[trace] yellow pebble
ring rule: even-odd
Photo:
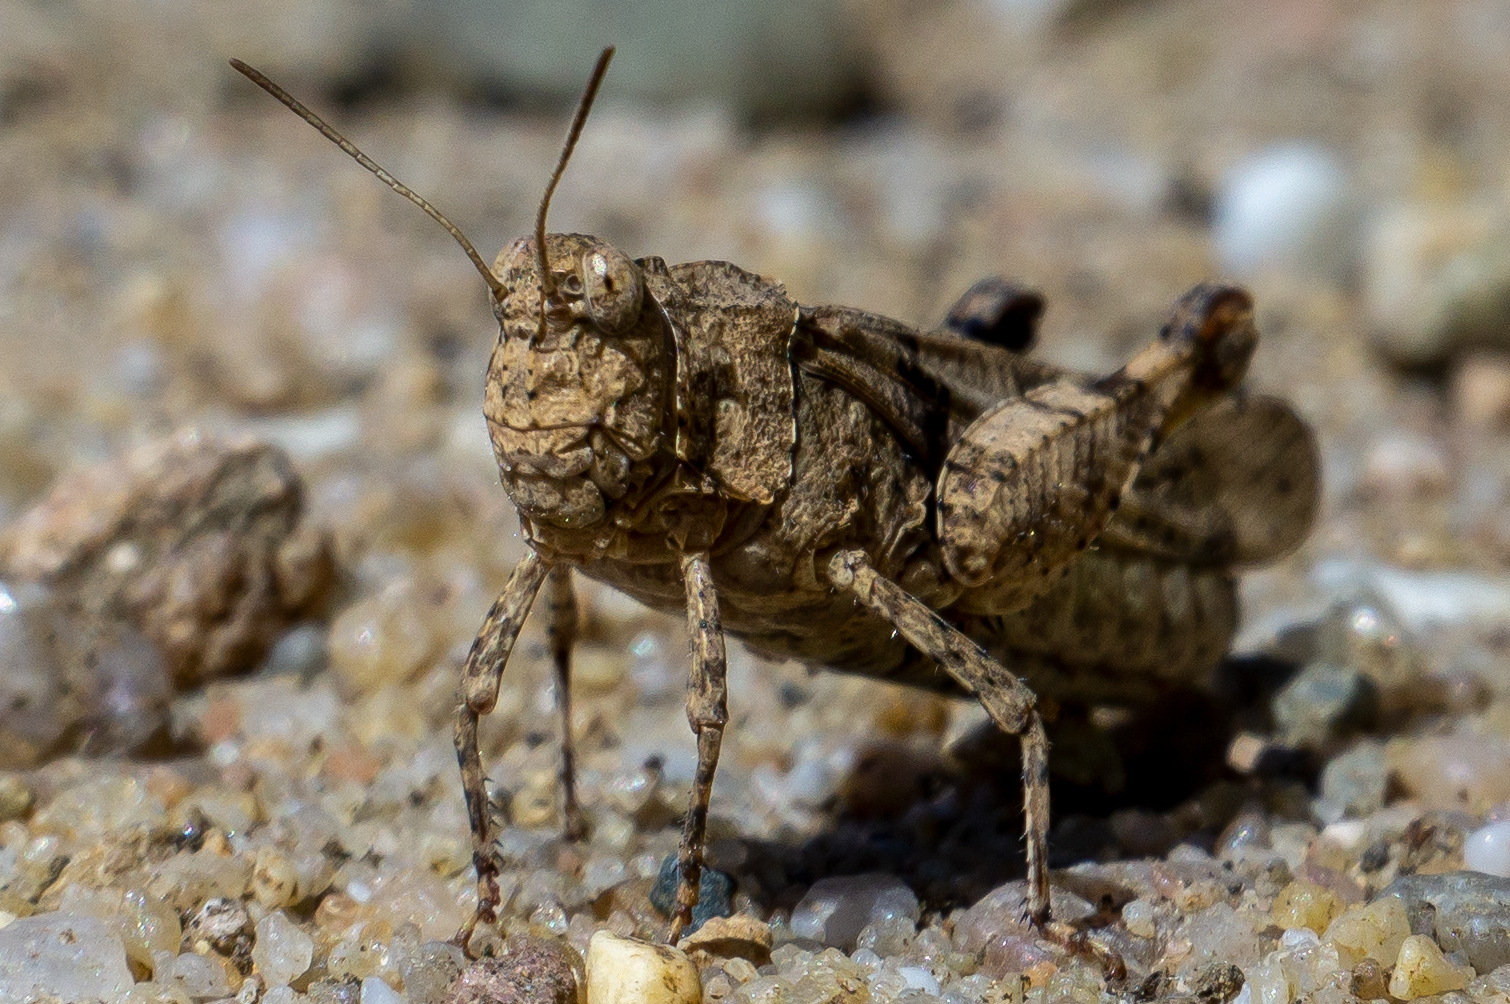
[[[1464,989],[1469,975],[1449,960],[1431,938],[1412,934],[1402,943],[1388,987],[1390,995],[1402,1001]]]
[[[1355,966],[1365,958],[1371,958],[1386,965],[1391,964],[1399,953],[1401,945],[1411,932],[1404,905],[1398,897],[1386,896],[1366,906],[1350,908],[1333,920],[1322,939],[1337,946],[1340,962],[1347,967]]]
[[[1298,880],[1286,886],[1275,899],[1271,914],[1276,925],[1284,929],[1307,928],[1320,935],[1327,931],[1329,925],[1342,911],[1342,904],[1334,892],[1320,885]]]
[[[698,971],[687,955],[676,948],[618,936],[601,929],[590,939],[586,962],[587,1004],[701,1004],[703,995]]]

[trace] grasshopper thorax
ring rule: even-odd
[[[490,363],[484,409],[503,484],[523,516],[536,524],[584,531],[604,523],[613,504],[636,494],[658,471],[675,368],[674,342],[666,316],[645,292],[643,271],[623,253],[594,237],[553,233],[546,239],[548,275],[543,282],[534,238],[519,239],[501,252],[493,268],[508,293],[494,303],[501,330]]]

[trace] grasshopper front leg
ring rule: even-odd
[[[688,721],[697,738],[697,766],[678,854],[679,881],[675,906],[666,940],[674,946],[689,923],[698,900],[708,811],[713,781],[720,753],[722,735],[727,719],[727,658],[716,592],[707,553],[684,554],[681,561],[687,600],[687,615],[691,652],[691,665],[686,708]]]
[[[521,628],[551,567],[534,551],[529,551],[516,567],[502,593],[489,610],[469,652],[462,675],[461,702],[455,721],[454,742],[460,767],[472,838],[474,866],[477,874],[478,896],[477,908],[453,939],[465,952],[478,923],[494,923],[501,900],[498,882],[499,866],[492,842],[492,823],[478,740],[479,719],[495,707],[506,663]]]

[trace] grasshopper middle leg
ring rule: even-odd
[[[572,709],[570,689],[572,651],[578,626],[578,608],[573,590],[570,569],[563,565],[552,569],[546,590],[548,643],[552,653],[555,673],[555,696],[562,729],[561,745],[560,780],[563,799],[564,833],[568,840],[581,840],[587,832],[577,796],[574,741],[572,727]]]
[[[454,738],[468,813],[478,885],[478,900],[475,912],[457,933],[454,941],[466,951],[478,922],[494,923],[501,900],[497,877],[500,869],[492,842],[492,818],[481,761],[478,734],[479,719],[493,709],[496,704],[505,666],[522,625],[551,567],[532,550],[517,565],[503,591],[488,612],[468,654],[462,677],[461,703],[456,716]]]
[[[688,721],[697,738],[697,766],[678,854],[679,881],[675,906],[668,933],[668,943],[675,944],[690,921],[698,900],[709,802],[720,751],[723,729],[727,721],[727,667],[726,650],[711,571],[707,554],[687,554],[682,559],[692,660],[686,706]]]

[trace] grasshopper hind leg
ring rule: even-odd
[[[1050,920],[1049,881],[1046,849],[1049,818],[1048,741],[1033,693],[961,632],[941,619],[933,610],[894,583],[876,573],[862,551],[846,551],[832,557],[828,575],[836,586],[853,594],[864,606],[890,624],[910,643],[979,700],[995,723],[1006,732],[1019,737],[1022,753],[1028,893],[1024,918],[1042,928]]]
[[[1027,889],[1023,918],[1054,942],[1096,959],[1113,982],[1125,978],[1125,964],[1117,953],[1092,944],[1081,933],[1051,920],[1047,840],[1049,816],[1048,740],[1034,693],[965,635],[908,592],[876,573],[862,551],[837,552],[830,561],[828,575],[835,586],[854,595],[861,604],[890,624],[911,644],[978,699],[994,722],[1006,732],[1020,738],[1024,795]]]

